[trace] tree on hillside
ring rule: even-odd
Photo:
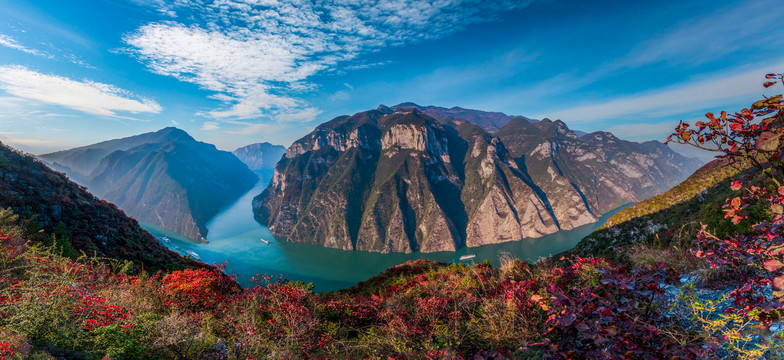
[[[725,318],[740,324],[749,319],[767,326],[781,319],[784,314],[784,138],[784,101],[780,95],[764,98],[732,115],[722,111],[718,117],[712,113],[706,113],[707,121],[701,121],[691,124],[681,121],[667,140],[719,153],[718,158],[727,158],[758,169],[757,176],[749,176],[741,180],[733,181],[731,188],[739,194],[726,200],[724,207],[725,217],[737,224],[748,216],[747,208],[752,204],[764,204],[766,208],[765,220],[754,225],[752,234],[726,237],[717,236],[704,225],[697,235],[699,249],[695,249],[697,256],[706,258],[713,268],[723,267],[728,269],[749,268],[744,273],[744,281],[729,294],[733,304],[725,311]],[[766,74],[765,89],[784,82],[784,74]],[[739,332],[733,336],[741,337],[745,336]]]

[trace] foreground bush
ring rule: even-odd
[[[228,359],[267,358],[467,358],[486,351],[518,358],[574,358],[576,352],[604,358],[651,353],[697,354],[697,345],[684,345],[674,340],[691,338],[661,313],[666,311],[659,286],[669,279],[661,268],[630,271],[595,258],[574,258],[566,267],[543,263],[535,266],[508,259],[502,270],[483,265],[450,265],[424,261],[407,262],[348,290],[315,295],[306,284],[259,278],[258,286],[243,291],[233,280],[217,269],[195,269],[131,276],[116,271],[120,267],[87,258],[67,259],[45,248],[29,245],[22,237],[0,234],[0,332],[10,341],[0,340],[0,358],[12,358],[17,355],[80,358],[108,357],[126,359],[152,358],[173,359],[218,358]]]

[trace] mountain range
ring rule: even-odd
[[[333,119],[292,144],[277,166],[270,186],[253,201],[256,219],[270,228],[275,236],[296,242],[316,244],[339,249],[387,252],[434,252],[537,237],[594,222],[604,213],[623,204],[642,200],[667,190],[690,174],[700,165],[697,160],[683,157],[659,142],[635,143],[621,140],[606,131],[579,135],[560,121],[532,121],[528,118],[456,108],[422,107],[410,102],[391,107],[380,106],[376,109]]]
[[[206,223],[220,210],[233,202],[257,183],[258,177],[232,153],[219,150],[213,145],[197,141],[180,129],[169,127],[158,131],[38,156],[39,158],[88,188],[99,197],[113,203],[138,220],[170,229],[194,239],[203,239],[207,234]]]

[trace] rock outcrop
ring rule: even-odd
[[[291,145],[277,167],[270,186],[253,201],[256,219],[271,229],[274,236],[296,242],[316,244],[339,249],[387,252],[423,252],[452,251],[465,246],[471,247],[537,237],[594,222],[605,212],[625,203],[637,201],[667,190],[700,165],[694,160],[685,158],[656,142],[640,144],[619,140],[607,132],[580,136],[560,121],[533,122],[521,117],[506,119],[498,113],[490,113],[493,119],[509,120],[492,135],[474,121],[444,116],[434,119],[418,106],[406,107],[402,104],[392,108],[386,107],[333,119]],[[444,108],[429,107],[431,112]]]

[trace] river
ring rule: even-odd
[[[567,250],[573,247],[584,237],[600,226],[610,217],[622,209],[617,209],[601,217],[598,222],[567,231],[563,231],[539,238],[473,248],[464,248],[454,252],[399,254],[388,254],[330,249],[315,245],[293,243],[276,240],[268,229],[254,220],[251,206],[252,198],[263,191],[269,177],[268,176],[232,205],[219,213],[207,224],[209,244],[196,243],[181,235],[153,225],[142,223],[142,227],[158,238],[167,236],[171,241],[161,243],[184,256],[188,250],[197,253],[205,263],[226,264],[226,272],[236,274],[242,286],[251,286],[251,277],[262,275],[314,283],[316,292],[330,291],[347,288],[378,274],[390,267],[414,259],[426,259],[444,262],[460,262],[459,257],[475,253],[476,257],[467,261],[482,262],[486,260],[497,267],[501,253],[507,252],[518,258],[531,261]],[[260,241],[265,238],[270,244]]]

